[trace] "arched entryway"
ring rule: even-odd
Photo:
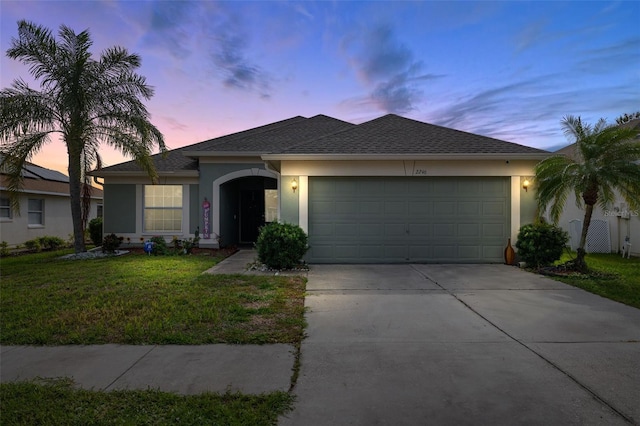
[[[278,202],[277,193],[278,181],[276,173],[262,169],[248,169],[234,172],[221,177],[214,181],[212,210],[214,217],[212,221],[214,236],[219,239],[222,246],[253,244],[257,238],[260,226],[278,218]]]

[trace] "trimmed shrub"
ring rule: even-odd
[[[151,254],[156,255],[168,255],[170,252],[169,248],[164,237],[159,236],[155,236],[150,239],[152,243],[152,249]]]
[[[102,244],[102,251],[105,253],[114,253],[120,247],[121,241],[119,237],[112,233],[104,237]]]
[[[31,251],[35,251],[38,252],[42,250],[42,246],[39,240],[40,239],[32,239],[34,240],[29,240],[25,242],[25,246],[27,250]]]
[[[185,239],[182,241],[182,245],[184,249],[185,254],[191,254],[194,248],[199,246],[199,239],[200,241],[199,232],[199,228],[198,226],[194,232],[194,237]]]
[[[10,253],[10,251],[8,247],[8,243],[6,241],[2,241],[0,244],[0,257],[5,257],[9,255]]]
[[[530,267],[538,267],[550,265],[555,261],[559,260],[566,245],[569,239],[567,232],[556,226],[544,223],[536,223],[522,226],[519,231],[516,247],[518,250],[518,256]]]
[[[306,234],[299,226],[285,223],[272,222],[261,228],[256,244],[257,251],[259,260],[270,268],[275,269],[290,269],[299,264],[302,258],[308,249],[308,238]]]
[[[89,221],[88,226],[89,237],[95,246],[100,246],[103,241],[103,221],[101,217],[97,217]]]
[[[56,250],[65,246],[66,245],[65,241],[61,238],[54,236],[45,236],[37,238],[42,248],[48,250]]]

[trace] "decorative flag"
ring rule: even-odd
[[[203,238],[206,239],[210,239],[210,223],[209,219],[210,213],[210,204],[206,197],[205,197],[204,201],[202,205],[203,211],[203,221],[204,225],[203,230]]]

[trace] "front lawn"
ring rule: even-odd
[[[564,277],[552,277],[557,280],[583,289],[610,299],[640,308],[640,258],[623,258],[618,254],[594,254],[586,254],[586,261],[590,271],[590,275],[579,275]],[[575,258],[575,253],[564,255],[558,263],[563,263]]]
[[[220,260],[201,255],[181,256],[150,256],[135,254],[92,260],[60,260],[61,252],[51,252],[0,259],[0,322],[1,328],[0,343],[7,345],[117,344],[194,344],[227,343],[257,344],[270,343],[299,343],[303,337],[305,279],[301,277],[226,275],[201,274]]]
[[[278,416],[291,410],[294,397],[285,392],[276,392],[260,395],[245,395],[234,393],[220,394],[208,393],[186,396],[152,390],[139,391],[125,390],[98,392],[73,388],[71,379],[60,379],[46,383],[26,382],[0,384],[0,400],[2,404],[2,424],[6,426],[15,425],[87,425],[91,424],[156,425],[277,425]]]

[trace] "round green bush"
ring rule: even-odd
[[[519,231],[516,247],[518,250],[518,256],[530,267],[538,267],[550,265],[555,261],[559,260],[566,245],[569,239],[567,232],[556,226],[544,223],[536,223],[522,226]]]
[[[95,246],[100,246],[103,240],[103,221],[101,217],[97,217],[89,221],[88,225],[89,235],[92,242]]]
[[[308,238],[306,234],[299,226],[285,223],[272,222],[262,227],[256,243],[256,247],[259,261],[273,269],[291,269],[300,263],[302,258],[308,250]]]

